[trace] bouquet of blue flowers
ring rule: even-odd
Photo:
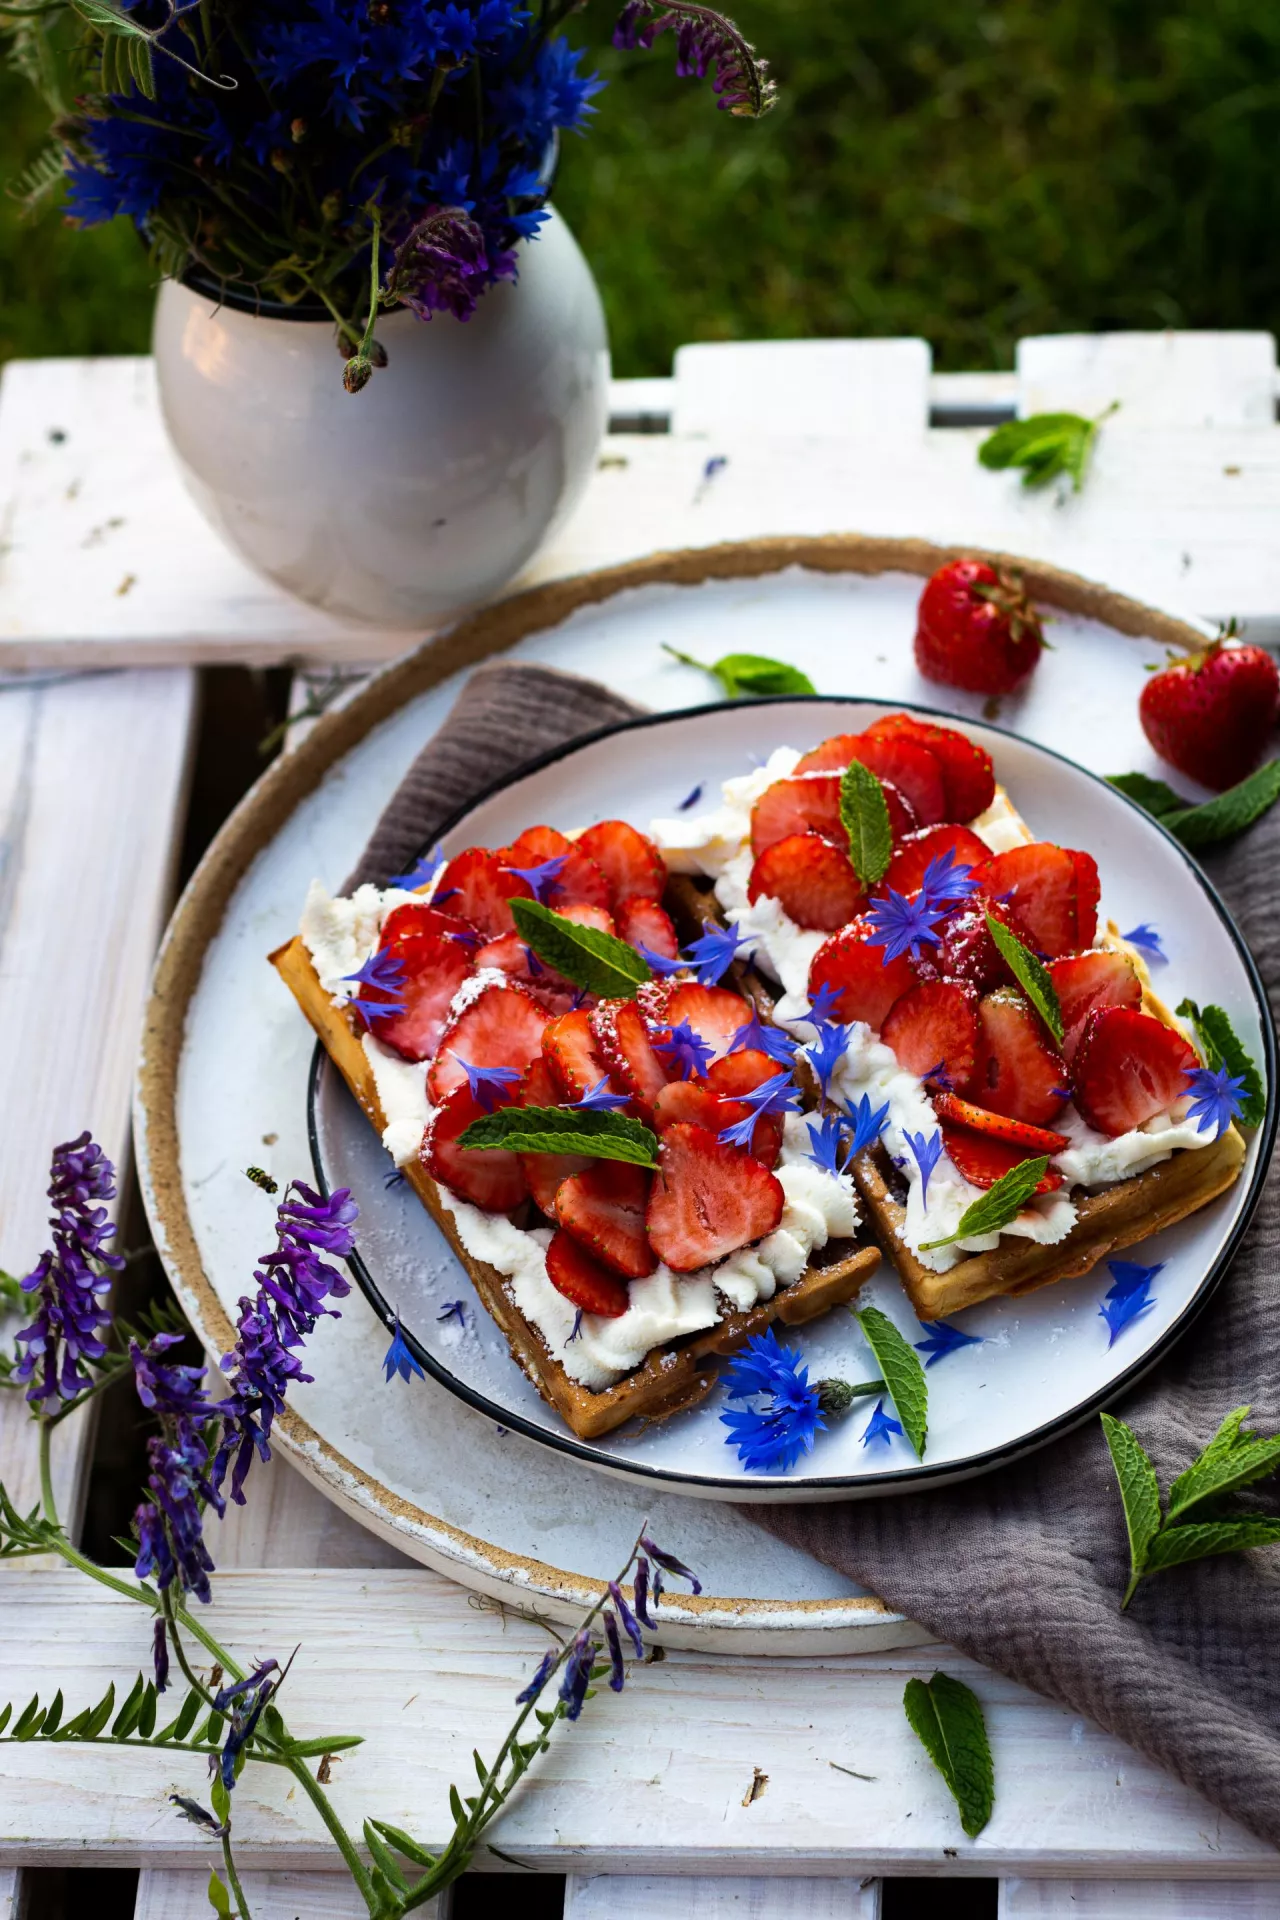
[[[560,135],[585,129],[601,82],[560,31],[587,0],[540,0],[536,12],[512,0],[119,0],[0,0],[0,26],[13,61],[42,89],[53,114],[52,143],[18,185],[32,206],[63,191],[70,220],[87,226],[124,214],[146,239],[158,270],[269,310],[324,307],[333,316],[347,360],[346,385],[358,391],[382,358],[372,332],[378,307],[401,303],[425,319],[442,310],[466,321],[489,285],[516,275],[516,243],[535,236],[544,219]],[[628,0],[614,28],[615,45],[646,49],[664,32],[675,35],[678,73],[711,78],[721,109],[756,117],[770,106],[774,90],[765,65],[729,19],[691,0]]]

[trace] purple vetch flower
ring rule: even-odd
[[[472,1096],[486,1113],[493,1111],[497,1098],[509,1088],[518,1084],[522,1076],[518,1070],[508,1067],[492,1067],[474,1066],[454,1052],[452,1057],[464,1071]]]
[[[762,1021],[758,1011],[753,1006],[750,1019],[735,1031],[730,1042],[729,1051],[751,1050],[761,1052],[781,1065],[790,1066],[800,1045],[799,1039],[784,1028],[773,1026]]]
[[[162,1694],[166,1689],[170,1671],[170,1665],[167,1639],[166,1622],[162,1616],[157,1616],[153,1627],[153,1657],[156,1691]]]
[[[568,1103],[570,1110],[601,1111],[611,1111],[626,1107],[629,1103],[629,1097],[612,1089],[607,1075],[601,1077],[579,1100]]]
[[[752,937],[742,935],[735,921],[723,929],[711,926],[686,949],[688,961],[696,970],[700,984],[710,986],[718,983],[740,950],[752,944]]]
[[[576,1635],[562,1672],[559,1697],[566,1707],[566,1718],[573,1722],[579,1717],[584,1703],[596,1652],[596,1644],[590,1634],[584,1629]]]
[[[923,1132],[913,1133],[904,1130],[904,1138],[914,1157],[921,1175],[921,1204],[927,1203],[928,1182],[944,1149],[940,1130],[936,1129],[927,1139]]]
[[[614,1692],[620,1692],[624,1689],[626,1675],[623,1655],[616,1618],[612,1610],[605,1608],[602,1617],[607,1648],[610,1659],[610,1672],[609,1685]]]
[[[216,1820],[213,1814],[189,1797],[176,1793],[170,1793],[169,1798],[170,1802],[178,1807],[180,1816],[207,1830],[215,1837],[220,1837],[228,1830]]]
[[[493,280],[516,277],[515,252],[501,249],[490,255],[481,226],[461,206],[437,206],[416,222],[396,250],[386,288],[421,319],[429,320],[435,312],[448,312],[461,322],[471,319],[480,296]]]
[[[438,841],[436,846],[429,855],[420,856],[408,872],[389,878],[387,887],[410,891],[417,891],[430,885],[447,862],[441,845]]]
[[[711,1061],[714,1051],[692,1027],[687,1018],[670,1028],[665,1038],[656,1038],[653,1042],[654,1049],[665,1057],[670,1066],[679,1069],[679,1078],[686,1080],[695,1074],[702,1075]]]
[[[920,959],[922,944],[935,945],[937,940],[937,926],[945,916],[942,911],[931,908],[921,895],[912,901],[895,889],[889,888],[885,895],[876,897],[866,918],[873,931],[867,941],[867,945],[883,947],[885,964],[908,953],[916,960]]]
[[[651,1630],[656,1630],[658,1625],[656,1618],[650,1613],[650,1565],[646,1557],[642,1554],[636,1558],[633,1586],[635,1614],[639,1622]]]
[[[1227,1067],[1223,1065],[1215,1069],[1202,1067],[1187,1071],[1185,1092],[1192,1097],[1187,1117],[1196,1121],[1198,1133],[1207,1133],[1212,1126],[1214,1139],[1220,1138],[1244,1106],[1245,1076],[1231,1076]]]
[[[401,994],[405,977],[405,962],[390,949],[379,949],[358,969],[343,979],[356,984],[360,990],[346,1003],[367,1028],[371,1029],[377,1020],[405,1013],[406,1003]],[[368,998],[363,989],[380,998]]]
[[[529,1683],[516,1696],[517,1704],[525,1704],[534,1699],[539,1695],[549,1678],[557,1656],[554,1650],[544,1655]]]
[[[251,1690],[256,1690],[269,1675],[280,1671],[279,1662],[274,1658],[269,1658],[257,1666],[249,1675],[223,1688],[215,1694],[213,1704],[216,1711],[226,1715],[232,1702]]]
[[[405,1342],[397,1313],[395,1317],[393,1337],[383,1361],[385,1372],[385,1383],[389,1384],[397,1375],[408,1382],[414,1373],[420,1378],[425,1379],[424,1371]]]
[[[87,1131],[77,1138],[54,1148],[48,1196],[55,1208],[49,1220],[53,1244],[21,1283],[22,1291],[38,1295],[35,1319],[15,1337],[24,1350],[13,1373],[17,1381],[31,1382],[25,1398],[38,1407],[54,1400],[69,1401],[93,1384],[84,1361],[100,1359],[107,1350],[98,1333],[111,1317],[99,1297],[110,1287],[110,1272],[124,1267],[123,1259],[105,1247],[116,1231],[105,1210],[90,1203],[115,1198],[114,1168]]]
[[[568,855],[558,855],[536,865],[525,868],[509,866],[508,871],[523,879],[530,887],[536,900],[545,903],[546,893],[554,887],[567,861]]]
[[[737,116],[758,117],[770,109],[776,97],[776,86],[768,73],[767,62],[759,58],[734,24],[709,6],[690,4],[690,0],[627,0],[616,24],[612,41],[617,48],[649,50],[660,34],[670,31],[676,34],[676,73],[681,77],[703,78],[710,70],[719,108]]]
[[[142,1404],[153,1412],[194,1419],[206,1418],[210,1410],[203,1384],[206,1374],[206,1367],[163,1363],[161,1356],[174,1347],[181,1345],[185,1336],[178,1333],[157,1333],[144,1348],[136,1339],[130,1341],[129,1350],[137,1393]]]
[[[181,1593],[190,1592],[206,1604],[212,1599],[208,1576],[214,1564],[203,1539],[203,1506],[208,1504],[221,1514],[223,1504],[208,1476],[208,1451],[201,1432],[186,1420],[177,1422],[175,1437],[155,1436],[148,1441],[149,1472],[146,1484],[150,1495],[135,1511],[134,1524],[138,1540],[135,1571],[140,1578],[154,1577],[162,1591],[177,1582]]]
[[[608,1589],[621,1626],[629,1638],[638,1659],[643,1659],[646,1651],[639,1625],[617,1582],[611,1581]]]
[[[271,1659],[242,1681],[215,1696],[215,1705],[230,1717],[227,1732],[219,1760],[219,1771],[224,1788],[229,1793],[234,1790],[238,1759],[255,1731],[263,1710],[280,1683],[266,1676],[278,1670],[278,1663]]]
[[[862,1443],[864,1447],[881,1440],[886,1446],[890,1445],[893,1435],[902,1435],[903,1429],[900,1423],[885,1412],[885,1405],[882,1397],[878,1402],[870,1420],[862,1436]]]

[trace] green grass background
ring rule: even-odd
[[[1008,366],[1019,335],[1051,330],[1164,327],[1276,328],[1280,320],[1280,10],[1273,0],[1017,0],[982,6],[923,0],[742,0],[735,14],[780,79],[782,104],[759,125],[715,112],[706,86],[674,80],[669,40],[647,56],[600,53],[609,82],[592,135],[567,141],[556,198],[591,258],[607,303],[618,375],[666,372],[675,346],[693,339],[922,334],[944,368]],[[152,293],[146,259],[126,226],[79,234],[54,217],[25,225],[8,202],[0,210],[0,356],[140,350],[146,343]],[[0,175],[9,179],[42,145],[41,113],[14,75],[0,77]],[[605,41],[611,16],[607,0],[593,0],[576,36]]]

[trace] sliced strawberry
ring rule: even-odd
[[[642,1119],[648,1124],[652,1121],[654,1102],[671,1077],[661,1057],[654,1049],[648,1026],[635,1000],[608,1000],[600,1003],[591,1013],[590,1020],[597,1052],[605,1061],[613,1082],[630,1095]]]
[[[421,1160],[431,1177],[473,1204],[494,1212],[509,1212],[527,1198],[528,1190],[519,1155],[504,1149],[470,1149],[459,1146],[459,1136],[486,1111],[464,1083],[453,1090],[433,1114],[421,1148]]]
[[[1022,1121],[984,1109],[946,1090],[932,1095],[934,1108],[940,1120],[986,1135],[1022,1150],[1025,1156],[1059,1153],[1069,1146],[1068,1137],[1052,1130],[1039,1128]]]
[[[474,953],[474,964],[477,970],[490,968],[506,974],[510,983],[521,987],[552,1015],[568,1011],[574,1003],[577,991],[572,984],[536,958],[515,931],[481,945]]]
[[[755,862],[749,879],[748,896],[753,904],[761,895],[777,899],[788,916],[801,927],[831,932],[853,919],[867,898],[847,855],[817,832],[796,833],[770,846]]]
[[[660,1258],[676,1272],[690,1272],[713,1262],[775,1230],[781,1218],[786,1197],[776,1177],[751,1155],[720,1142],[714,1133],[700,1126],[680,1123],[669,1127],[659,1140],[659,1169],[650,1194],[646,1221],[650,1243]]]
[[[561,1091],[561,1097],[570,1101],[580,1100],[602,1079],[608,1079],[608,1070],[597,1050],[588,1012],[581,1007],[551,1020],[543,1033],[542,1052],[551,1074]]]
[[[1043,1024],[1020,992],[1003,987],[982,1000],[979,1007],[980,1057],[970,1091],[984,1109],[1038,1126],[1046,1126],[1058,1115],[1071,1093],[1065,1061],[1047,1037]]]
[[[555,1194],[564,1179],[586,1170],[593,1162],[587,1157],[565,1154],[528,1154],[520,1155],[521,1164],[533,1201],[548,1218],[555,1220]],[[539,1055],[526,1070],[517,1092],[515,1104],[530,1107],[553,1107],[561,1104],[561,1093],[550,1072],[543,1056]]]
[[[626,1312],[630,1304],[629,1288],[624,1280],[599,1264],[571,1234],[562,1229],[553,1236],[546,1254],[547,1275],[552,1285],[559,1293],[585,1312],[608,1318],[619,1317]]]
[[[484,990],[446,1027],[427,1075],[427,1093],[433,1104],[438,1104],[457,1086],[467,1082],[462,1060],[474,1067],[511,1069],[520,1074],[541,1054],[548,1013],[519,987],[490,987]]]
[[[1027,945],[1035,946],[1027,931],[1018,921],[1008,905],[979,892],[959,905],[939,927],[935,963],[941,975],[962,979],[982,993],[1003,985],[1016,985],[1016,978],[997,947],[987,924],[988,914]]]
[[[400,951],[403,947],[419,939],[461,934],[469,939],[473,950],[475,945],[474,932],[463,919],[425,902],[406,903],[391,910],[383,924],[379,944],[380,950]]]
[[[944,1148],[959,1172],[975,1187],[988,1188],[1019,1164],[1044,1152],[1044,1148],[1031,1151],[990,1134],[952,1125],[943,1120],[940,1127]],[[1033,1190],[1038,1194],[1054,1191],[1063,1185],[1063,1176],[1050,1167]]]
[[[793,771],[795,776],[821,772],[842,772],[857,755],[857,749],[864,736],[859,733],[846,733],[830,737],[801,757]]]
[[[554,909],[564,918],[574,923],[616,936],[615,922],[607,909],[594,905],[582,903],[571,903]]]
[[[989,753],[958,730],[927,722],[906,713],[896,713],[876,722],[866,732],[871,736],[900,734],[915,740],[933,753],[940,766],[944,784],[948,819],[963,822],[972,820],[991,806],[995,791],[993,766]]]
[[[924,980],[899,997],[883,1022],[880,1038],[894,1053],[900,1065],[921,1077],[932,1077],[952,1087],[964,1089],[972,1078],[978,1049],[977,996],[973,989],[956,980]]]
[[[642,1278],[654,1272],[658,1263],[646,1236],[645,1223],[651,1176],[645,1168],[598,1159],[587,1170],[564,1181],[556,1193],[556,1214],[560,1225],[607,1267],[630,1278]]]
[[[1088,1125],[1112,1138],[1139,1126],[1165,1110],[1187,1092],[1186,1076],[1200,1064],[1196,1054],[1184,1038],[1155,1017],[1128,1006],[1108,1006],[1090,1014],[1077,1047],[1074,1065],[1076,1106]]]
[[[1070,856],[1075,868],[1077,888],[1077,924],[1074,944],[1077,950],[1091,947],[1097,936],[1097,912],[1100,895],[1100,886],[1097,864],[1091,855],[1085,852],[1072,850]]]
[[[669,915],[659,903],[645,897],[632,897],[620,903],[616,915],[617,936],[637,948],[642,946],[664,958],[674,960],[680,956],[676,932]]]
[[[1108,1006],[1140,1007],[1142,995],[1141,984],[1132,963],[1124,953],[1106,949],[1097,949],[1056,959],[1048,969],[1059,999],[1064,1027],[1063,1055],[1066,1060],[1072,1062],[1087,1019],[1095,1010]]]
[[[726,1122],[722,1121],[720,1102],[705,1081],[689,1079],[669,1082],[658,1094],[653,1106],[653,1125],[659,1133],[677,1123],[695,1124],[716,1134]]]
[[[881,779],[881,785],[888,811],[892,838],[895,845],[907,835],[919,829],[919,821],[914,809],[910,803],[891,780]]]
[[[687,1021],[695,1033],[713,1050],[712,1057],[716,1058],[729,1051],[735,1034],[752,1020],[754,1008],[739,995],[723,988],[687,983],[676,988],[668,1003],[666,1020],[672,1027]]]
[[[854,757],[883,780],[891,781],[909,802],[921,827],[938,824],[947,818],[946,792],[939,762],[930,749],[902,734],[877,736],[867,733],[859,736]]]
[[[604,874],[609,887],[609,906],[612,911],[623,901],[637,896],[660,901],[666,886],[667,870],[659,851],[652,841],[623,820],[607,820],[589,828],[580,836],[577,844],[597,865]]]
[[[507,868],[532,868],[558,858],[564,862],[557,876],[541,889],[543,902],[559,913],[572,904],[586,904],[608,909],[610,902],[610,889],[606,877],[589,855],[562,833],[548,826],[539,825],[525,830],[500,856]]]
[[[898,998],[915,985],[919,975],[907,955],[886,961],[884,947],[868,945],[868,936],[874,931],[864,918],[857,918],[827,940],[815,956],[809,972],[808,989],[811,998],[824,986],[835,990],[838,996],[833,1003],[833,1017],[845,1025],[860,1020],[877,1032]]]
[[[653,1027],[667,1024],[669,1004],[676,989],[676,981],[668,978],[656,978],[640,983],[634,996],[646,1019]]]
[[[1074,950],[1079,943],[1077,936],[1077,879],[1075,862],[1071,853],[1051,843],[1038,842],[1013,848],[991,857],[973,873],[981,888],[995,898],[1008,902],[1035,950],[1049,958]]]
[[[395,950],[405,969],[404,979],[396,997],[404,1003],[404,1012],[379,1019],[373,1029],[375,1037],[408,1060],[427,1060],[435,1053],[448,1020],[450,1004],[458,990],[474,969],[473,952],[469,945],[457,942],[449,934],[434,934],[402,941]]]
[[[752,852],[757,860],[772,846],[791,836],[812,831],[843,847],[848,842],[840,815],[840,775],[834,772],[790,777],[778,781],[765,790],[752,809],[751,822]]]
[[[466,850],[448,863],[432,898],[490,938],[513,930],[514,922],[509,903],[512,898],[533,899],[533,890],[523,879],[505,868],[500,855],[476,846]]]
[[[962,825],[940,825],[911,832],[896,846],[882,885],[908,895],[918,890],[926,870],[933,860],[951,853],[956,866],[975,868],[985,863],[990,857],[989,850],[978,836]]]
[[[751,1105],[740,1097],[758,1087],[781,1071],[779,1063],[760,1051],[746,1048],[725,1055],[710,1065],[704,1085],[719,1101],[718,1113],[710,1129],[718,1132],[748,1118],[752,1111]],[[757,1115],[748,1151],[765,1166],[774,1167],[780,1155],[784,1132],[784,1115],[776,1112]]]

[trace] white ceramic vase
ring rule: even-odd
[[[155,312],[154,347],[163,417],[185,481],[209,521],[247,562],[298,597],[337,616],[393,628],[414,627],[491,596],[515,575],[577,500],[593,469],[607,414],[609,359],[603,310],[593,276],[568,226],[553,213],[536,240],[520,245],[518,280],[491,287],[465,325],[445,314],[424,323],[403,309],[384,316],[376,329],[389,361],[357,396],[346,394],[331,320],[270,317],[238,310],[174,281],[163,283]]]

